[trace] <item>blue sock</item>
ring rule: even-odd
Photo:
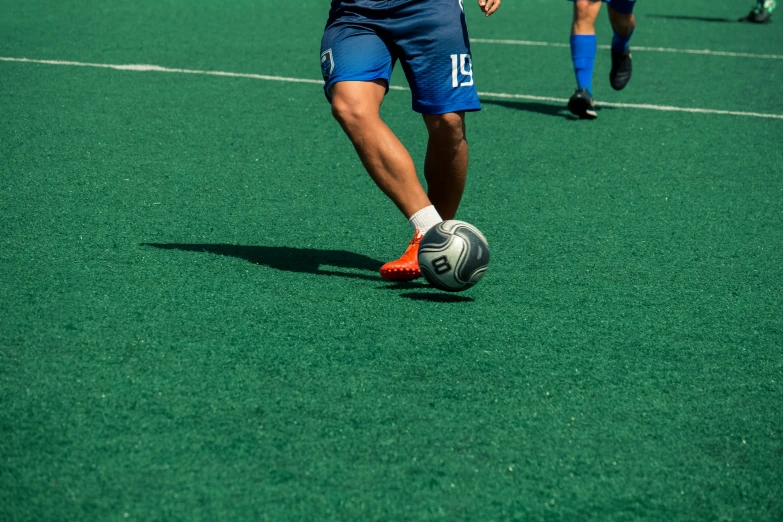
[[[596,35],[572,35],[570,41],[572,58],[578,89],[587,89],[592,97],[592,80],[597,47]]]
[[[627,36],[622,36],[615,32],[614,33],[611,46],[611,51],[614,53],[623,53],[629,51],[629,43],[634,31],[630,31],[632,32]]]

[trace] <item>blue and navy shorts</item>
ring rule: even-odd
[[[385,80],[388,86],[394,65],[399,59],[411,89],[413,110],[423,114],[442,114],[460,111],[475,111],[481,108],[474,82],[472,61],[465,18],[462,8],[462,0],[333,0],[321,45],[321,62],[325,94],[330,100],[330,89],[336,82]]]
[[[610,7],[615,11],[622,14],[632,14],[636,0],[601,0],[610,4]],[[600,1],[598,0],[589,0],[592,1]],[[569,0],[574,1],[576,0]]]

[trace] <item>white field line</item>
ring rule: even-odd
[[[783,55],[743,53],[706,50],[692,49],[682,49],[658,47],[650,47],[632,46],[632,52],[645,51],[704,55],[734,57],[765,59],[774,59],[779,60],[783,59]],[[510,45],[566,48],[570,47],[570,43],[557,43],[517,40],[471,38],[470,43],[480,43]],[[611,45],[599,45],[598,47],[602,49],[610,49]]]
[[[762,113],[720,110],[696,108],[689,108],[643,104],[616,103],[596,101],[596,105],[600,107],[611,107],[641,109],[660,111],[724,115],[779,119],[783,119],[783,115]],[[507,99],[516,99],[554,102],[566,104],[569,99],[561,98],[501,93],[479,92],[479,96]]]
[[[155,65],[139,64],[132,64],[122,65],[89,63],[68,61],[50,60],[41,60],[22,58],[0,57],[0,61],[33,63],[40,64],[87,67],[104,68],[126,71],[151,72],[177,73],[232,77],[247,78],[271,81],[275,81],[297,83],[305,83],[323,85],[323,81],[319,80],[292,78],[254,74],[217,71],[194,70],[174,68],[168,68]]]
[[[191,74],[255,79],[269,81],[323,85],[322,80],[296,78],[244,73],[168,68],[155,65],[141,64],[104,64],[53,60],[41,60],[24,58],[0,57],[0,61],[29,63],[53,65],[102,68],[125,71]],[[597,102],[600,106],[676,112],[725,115],[779,119],[783,119],[783,115],[775,114],[720,110],[697,108],[689,108],[643,104],[636,104]],[[562,103],[567,103],[568,99],[529,95],[505,93],[479,92],[479,96],[506,99],[516,99]],[[390,90],[407,91],[410,88],[399,86],[390,86]]]

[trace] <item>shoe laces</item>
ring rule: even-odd
[[[422,234],[418,228],[415,230],[414,237],[409,241],[409,245],[408,247],[405,251],[403,255],[403,256],[407,255],[410,251],[415,245],[419,244],[424,235]]]

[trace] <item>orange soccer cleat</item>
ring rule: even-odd
[[[413,239],[409,242],[409,246],[398,260],[392,261],[385,264],[380,268],[380,275],[385,279],[391,281],[410,281],[421,277],[417,256],[420,242],[424,235],[416,228]]]

